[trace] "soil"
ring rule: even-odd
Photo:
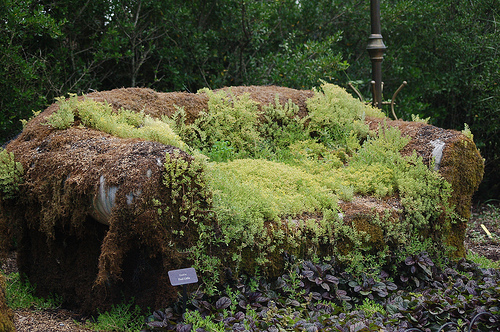
[[[475,253],[494,261],[500,261],[500,203],[496,203],[496,205],[490,205],[486,204],[473,208],[471,220],[468,224],[468,228],[466,236],[465,246],[469,253]],[[488,236],[487,230],[492,235]]]
[[[488,258],[494,261],[500,261],[500,204],[495,205],[485,205],[473,207],[472,212],[472,217],[470,221],[466,237],[465,246],[469,252],[479,254]],[[18,332],[63,332],[67,331],[78,332],[92,332],[93,330],[85,327],[85,323],[88,318],[63,308],[58,309],[38,310],[19,309],[14,311],[15,317],[15,325]],[[15,252],[9,258],[5,260],[2,269],[4,273],[8,274],[17,271]],[[490,237],[481,225],[483,225],[491,233]]]

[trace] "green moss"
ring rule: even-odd
[[[458,139],[448,144],[444,152],[443,161],[441,164],[441,172],[446,180],[453,186],[454,190],[451,199],[451,203],[456,206],[458,214],[467,221],[470,217],[470,201],[472,193],[476,191],[482,179],[484,171],[484,160],[480,157],[474,142],[466,138]]]
[[[13,313],[9,307],[7,306],[5,294],[5,289],[6,285],[4,275],[0,272],[0,331],[5,332],[12,332],[16,331],[13,319],[14,317]]]
[[[458,248],[453,254],[456,257],[465,257],[465,250],[463,246],[463,241],[467,226],[467,222],[470,218],[471,214],[470,210],[472,195],[478,188],[483,176],[484,170],[484,163],[478,152],[474,142],[469,138],[463,136],[449,143],[444,151],[443,161],[440,167],[440,172],[442,175],[453,188],[453,190],[449,198],[449,206],[453,207],[454,211],[458,217],[453,223],[453,230],[446,239],[446,243],[451,247]]]

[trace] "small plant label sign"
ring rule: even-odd
[[[169,278],[172,286],[176,286],[194,283],[198,282],[198,278],[196,274],[196,272],[194,268],[184,268],[186,269],[181,269],[168,271]]]

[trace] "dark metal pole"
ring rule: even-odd
[[[382,72],[381,65],[386,48],[383,42],[383,39],[381,33],[380,8],[380,0],[371,0],[371,34],[369,37],[367,48],[372,64],[372,80],[374,81],[373,98],[373,105],[380,108],[382,107]]]

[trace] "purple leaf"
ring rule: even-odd
[[[407,265],[413,265],[415,264],[415,260],[414,260],[413,256],[410,256],[406,258],[405,263]]]
[[[158,310],[154,312],[153,315],[156,320],[163,321],[166,317],[166,316],[162,311],[158,311]]]
[[[222,297],[217,301],[215,306],[217,310],[221,310],[225,309],[231,305],[232,304],[231,300],[227,297]]]
[[[331,275],[327,274],[325,278],[325,280],[336,285],[340,284],[339,283],[339,279]]]
[[[176,330],[176,332],[190,332],[192,328],[192,325],[190,324],[183,325],[183,324],[181,325],[177,325]]]
[[[317,300],[321,300],[322,298],[321,294],[317,292],[311,292],[311,295],[313,299]]]
[[[159,322],[161,321],[155,321],[147,323],[148,326],[152,328],[160,328],[165,327],[165,323],[163,321]]]

